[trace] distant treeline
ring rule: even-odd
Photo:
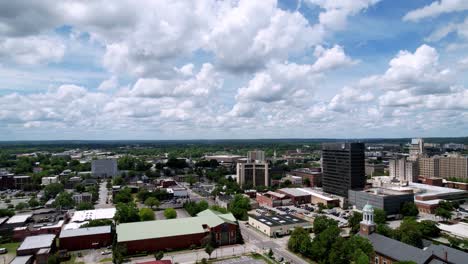
[[[307,148],[311,150],[319,149],[321,143],[328,142],[359,142],[375,144],[379,143],[386,144],[405,144],[410,142],[411,138],[374,138],[346,139],[320,138],[318,139],[229,139],[207,140],[69,140],[47,141],[0,141],[0,152],[11,154],[18,153],[25,153],[39,151],[60,152],[66,150],[77,148],[84,149],[99,149],[119,153],[126,153],[140,155],[151,155],[169,153],[180,155],[192,155],[195,157],[208,153],[228,153],[245,155],[247,150],[258,149],[262,149],[267,151],[266,155],[271,155],[275,149],[279,154],[284,150],[299,148]],[[436,143],[457,143],[468,144],[468,137],[434,137],[432,138],[424,138],[425,142]]]

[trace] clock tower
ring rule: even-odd
[[[368,203],[364,206],[363,211],[363,219],[360,223],[360,233],[364,235],[368,235],[376,231],[376,226],[374,222],[374,210],[372,206]]]

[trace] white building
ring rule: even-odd
[[[52,176],[48,177],[43,177],[41,180],[41,184],[44,186],[54,183],[58,183],[59,181],[59,180],[58,176]]]

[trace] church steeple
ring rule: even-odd
[[[368,203],[364,206],[363,211],[363,219],[360,223],[360,233],[366,235],[368,235],[374,232],[376,228],[376,226],[374,222],[374,210],[372,206]]]

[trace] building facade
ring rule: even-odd
[[[419,158],[419,176],[427,178],[438,178],[440,174],[439,173],[440,160],[439,157],[421,157],[423,158]]]
[[[403,203],[408,202],[412,202],[414,199],[414,195],[411,193],[397,192],[397,191],[380,188],[368,189],[370,190],[361,191],[349,190],[348,200],[350,204],[355,205],[357,209],[362,210],[366,204],[371,204],[374,208],[378,208],[383,210],[389,215],[398,214]]]
[[[349,189],[360,189],[364,188],[366,180],[365,173],[365,161],[364,152],[365,148],[363,143],[326,143],[322,145],[322,157],[323,177],[322,181],[323,189],[325,192],[338,195],[347,198]]]
[[[313,226],[308,222],[302,219],[295,217],[291,215],[278,215],[272,216],[264,215],[260,216],[254,215],[249,215],[248,224],[256,229],[261,232],[270,237],[274,237],[286,235],[290,234],[296,227],[301,227],[305,229],[309,229]]]
[[[246,163],[237,163],[237,183],[242,187],[268,186],[270,186],[269,164],[266,162],[250,162]]]
[[[260,150],[256,150],[252,151],[249,151],[247,154],[247,159],[251,162],[257,161],[261,162],[265,161],[265,152]]]
[[[394,178],[401,181],[413,182],[417,182],[417,181],[419,174],[418,168],[418,164],[417,160],[414,160],[406,159],[406,157],[402,157],[402,158],[393,159],[389,161],[389,175]]]
[[[118,172],[117,161],[116,159],[100,159],[98,160],[92,160],[91,164],[92,174],[94,177],[103,178],[114,177],[118,176]]]

